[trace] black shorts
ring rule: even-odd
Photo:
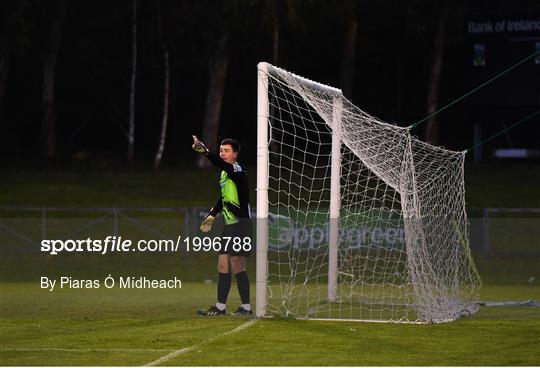
[[[225,237],[231,238],[225,251],[224,246],[219,252],[219,254],[227,254],[231,256],[242,256],[249,257],[254,248],[253,235],[253,225],[251,219],[246,220],[242,219],[240,221],[234,224],[224,226],[223,231],[222,240],[221,242],[223,246],[226,242]],[[232,247],[236,243],[241,245],[238,250],[238,246]]]

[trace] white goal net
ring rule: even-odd
[[[407,322],[445,322],[476,312],[480,282],[469,248],[467,219],[465,211],[463,170],[464,152],[455,152],[421,142],[410,134],[409,129],[386,123],[362,111],[345,98],[339,90],[311,81],[262,62],[259,66],[257,221],[257,314],[299,318]]]

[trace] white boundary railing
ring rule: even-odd
[[[506,213],[510,214],[527,213],[540,214],[540,208],[495,208],[489,207],[483,209],[482,226],[482,253],[485,258],[489,258],[492,253],[492,248],[490,236],[490,218],[492,215]]]

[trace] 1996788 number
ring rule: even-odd
[[[186,237],[183,241],[186,247],[186,251],[193,251],[197,252],[202,251],[224,251],[226,252],[232,249],[233,251],[238,252],[242,251],[247,252],[252,251],[251,237],[229,237],[225,236],[223,237],[202,237],[204,238],[196,237]]]

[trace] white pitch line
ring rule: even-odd
[[[176,350],[156,360],[146,364],[145,366],[155,366],[163,363],[176,357],[180,355],[191,351],[202,346],[211,342],[221,337],[233,334],[238,332],[247,328],[258,321],[258,319],[252,319],[231,330],[221,334],[215,336],[205,340],[199,344],[193,345],[193,346]]]
[[[107,351],[132,352],[170,352],[174,349],[146,349],[142,348],[140,349],[124,348],[126,349],[118,348],[89,348],[85,349],[77,348],[1,348],[0,351],[54,351],[77,352],[81,352],[102,351],[106,352]]]

